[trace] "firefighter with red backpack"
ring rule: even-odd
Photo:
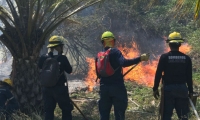
[[[125,120],[125,112],[127,108],[128,99],[127,96],[127,92],[125,87],[124,82],[122,71],[122,67],[127,67],[132,65],[137,64],[142,61],[147,61],[149,58],[149,54],[143,54],[139,57],[138,57],[131,59],[126,59],[122,54],[117,48],[114,48],[115,44],[115,38],[112,32],[108,31],[107,31],[102,34],[101,40],[103,47],[104,45],[104,50],[103,52],[99,52],[96,59],[95,60],[97,76],[100,78],[100,90],[99,95],[100,93],[100,99],[98,104],[100,115],[100,120],[109,120],[110,112],[112,106],[113,104],[114,108],[115,120]]]
[[[73,110],[73,106],[70,99],[68,89],[68,87],[66,83],[67,80],[64,72],[67,72],[69,75],[72,71],[72,68],[66,56],[62,55],[64,43],[64,38],[61,36],[52,36],[49,40],[49,45],[46,47],[50,49],[50,51],[47,55],[45,54],[41,56],[38,62],[38,66],[41,70],[40,75],[40,80],[42,87],[43,91],[44,107],[45,116],[45,120],[53,120],[54,118],[54,110],[56,107],[57,102],[59,104],[58,105],[62,111],[62,120],[72,120],[72,116],[71,111]],[[54,55],[53,52],[55,49],[58,53],[58,55]]]

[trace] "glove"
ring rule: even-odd
[[[150,55],[148,54],[150,53],[145,53],[141,55],[140,58],[141,61],[148,61]]]
[[[155,99],[159,99],[157,98],[161,95],[159,95],[159,91],[157,90],[153,92],[153,95]]]
[[[193,99],[193,93],[189,93],[189,95],[188,95],[190,99]]]
[[[200,95],[196,92],[192,92],[194,93],[189,93],[188,96],[191,100],[197,99],[196,98]]]

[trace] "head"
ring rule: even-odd
[[[101,37],[101,41],[104,47],[114,47],[115,43],[115,38],[112,32],[108,31],[107,31],[103,33]]]
[[[168,43],[171,50],[179,50],[179,47],[181,46],[181,42],[182,44],[184,41],[180,34],[181,33],[176,32],[172,32],[174,33],[169,34],[168,39],[165,41]]]
[[[52,36],[49,40],[49,46],[48,44],[47,48],[54,49],[57,51],[59,52],[57,53],[62,53],[63,51],[64,41],[64,37],[60,36]]]

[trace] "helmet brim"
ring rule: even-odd
[[[183,43],[185,41],[181,40],[172,40],[168,41],[168,43]]]
[[[61,45],[65,45],[63,44],[50,44],[46,47],[49,48],[55,47]]]

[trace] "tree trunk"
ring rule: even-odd
[[[18,101],[20,105],[21,111],[24,112],[29,113],[33,111],[31,110],[38,110],[38,108],[40,109],[42,101],[42,95],[40,83],[38,78],[39,74],[37,65],[36,60],[34,60],[30,58],[31,59],[13,59],[12,71],[11,76],[12,81],[13,79],[14,88],[14,92]]]

